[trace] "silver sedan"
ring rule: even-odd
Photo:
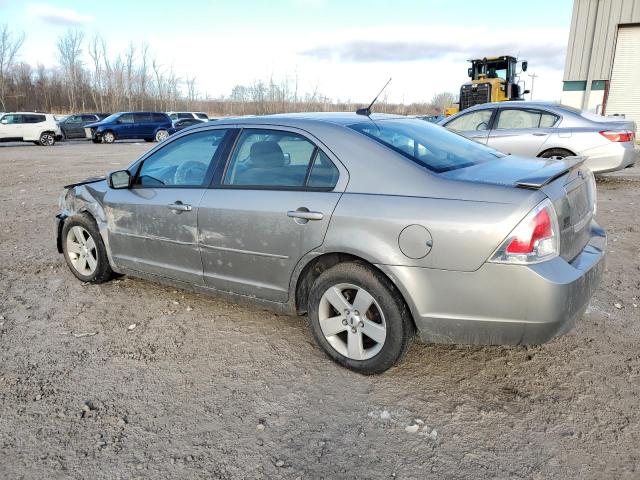
[[[523,102],[519,101],[483,104],[465,110],[451,117],[441,120],[439,124],[478,142],[508,154],[530,157],[559,158],[576,155],[586,157],[585,165],[597,174],[619,170],[632,166],[636,161],[640,150],[635,142],[636,128],[635,122],[618,117],[606,117],[585,112],[567,106],[541,102]]]
[[[232,298],[290,314],[308,314],[314,338],[333,360],[360,373],[382,373],[401,359],[415,333],[424,342],[482,344],[540,344],[568,330],[581,317],[602,277],[606,235],[594,220],[596,191],[592,172],[582,166],[582,159],[525,159],[508,156],[423,121],[390,115],[300,114],[219,120],[185,129],[156,146],[123,170],[67,186],[61,195],[56,224],[57,246],[74,275],[83,282],[102,283],[122,273]]]

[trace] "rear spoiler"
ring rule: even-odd
[[[534,189],[539,189],[560,177],[575,167],[583,163],[586,159],[586,157],[578,156],[572,156],[561,159],[549,159],[549,162],[542,168],[523,178],[516,181],[515,186],[523,188]]]

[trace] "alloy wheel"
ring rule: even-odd
[[[66,240],[66,246],[67,254],[75,270],[80,274],[84,276],[89,276],[93,274],[97,267],[97,253],[95,241],[86,229],[77,225],[69,229]]]
[[[352,360],[367,360],[378,354],[383,347],[386,337],[386,324],[383,312],[379,305],[372,295],[362,288],[352,284],[343,283],[332,286],[322,295],[319,305],[319,323],[323,334],[328,343],[340,354]]]
[[[165,130],[161,130],[156,133],[156,137],[155,137],[157,142],[160,142],[164,140],[169,136],[167,131]]]
[[[55,140],[53,135],[48,133],[43,133],[40,137],[40,144],[46,146],[51,146],[54,144]]]

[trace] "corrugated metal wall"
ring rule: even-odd
[[[640,23],[640,0],[574,0],[574,4],[563,81],[608,80],[610,76],[615,48],[618,25]]]

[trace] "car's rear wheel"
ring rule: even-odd
[[[102,141],[103,143],[112,144],[115,140],[115,135],[113,132],[109,131],[102,133]]]
[[[414,332],[412,319],[403,299],[387,278],[370,267],[358,262],[351,262],[336,265],[322,273],[315,281],[310,292],[308,308],[310,321],[314,337],[318,343],[333,360],[345,367],[363,374],[374,374],[383,372],[398,362],[407,351]]]
[[[155,135],[155,141],[157,142],[161,142],[166,139],[169,135],[168,131],[166,130],[160,129]]]
[[[546,151],[540,154],[540,158],[544,158],[561,159],[569,156],[573,156],[574,154],[567,150],[559,148],[554,148]]]
[[[53,146],[55,143],[55,135],[49,132],[43,132],[40,136],[38,141],[40,145],[45,146]]]
[[[94,221],[83,214],[69,218],[65,221],[62,232],[63,253],[68,266],[74,275],[83,282],[98,283],[106,282],[114,275],[108,261],[104,244]]]

